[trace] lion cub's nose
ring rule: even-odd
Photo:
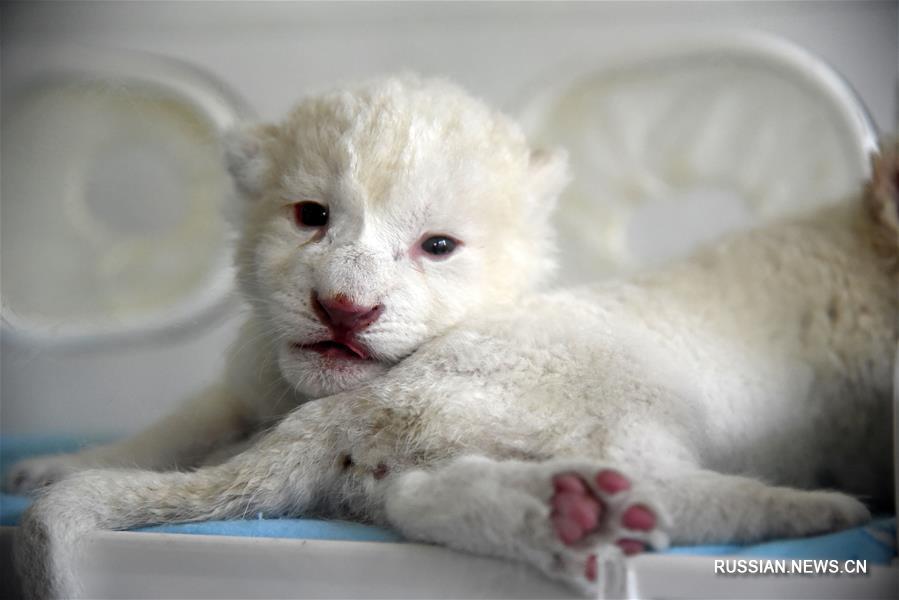
[[[383,305],[378,305],[373,307],[356,305],[342,294],[338,294],[331,298],[321,298],[313,291],[312,298],[313,307],[322,322],[330,327],[343,333],[352,333],[362,330],[377,320],[383,311]]]

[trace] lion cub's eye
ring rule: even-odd
[[[442,236],[438,235],[427,238],[421,244],[421,248],[426,253],[435,256],[441,256],[450,254],[456,249],[457,243],[454,239],[446,236]]]
[[[310,201],[305,201],[293,205],[294,215],[294,219],[297,225],[304,227],[320,228],[328,225],[329,215],[328,207],[316,202]]]

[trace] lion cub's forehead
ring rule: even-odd
[[[436,209],[441,205],[481,201],[482,196],[508,186],[509,181],[519,180],[527,166],[528,148],[523,135],[515,124],[447,82],[395,79],[352,91],[331,94],[305,101],[296,108],[286,124],[292,156],[285,165],[285,185],[299,196],[327,195],[331,201],[361,203],[372,210],[383,211]]]

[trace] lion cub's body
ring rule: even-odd
[[[890,416],[899,309],[899,279],[870,244],[873,227],[859,205],[835,207],[803,219],[736,236],[669,268],[628,279],[533,296],[426,344],[407,367],[442,366],[409,378],[444,387],[444,394],[431,394],[428,403],[462,406],[443,425],[461,445],[493,448],[495,455],[508,457],[601,456],[652,472],[666,465],[692,465],[720,472],[757,476],[768,482],[805,488],[830,487],[892,504]],[[685,531],[682,541],[696,539]]]
[[[894,191],[871,186],[864,197],[795,221],[732,237],[672,266],[632,278],[552,293],[539,290],[548,259],[547,211],[565,179],[564,165],[556,156],[530,152],[515,127],[445,84],[391,83],[308,101],[282,127],[253,130],[231,142],[228,160],[246,202],[240,255],[241,283],[255,312],[232,358],[227,382],[149,434],[105,451],[26,466],[27,482],[93,464],[115,465],[117,457],[152,468],[200,462],[209,452],[293,412],[246,451],[223,463],[192,472],[94,471],[71,477],[53,487],[28,513],[18,556],[35,595],[69,594],[78,583],[71,566],[73,541],[94,527],[123,528],[149,522],[225,518],[249,514],[321,514],[360,518],[397,527],[409,537],[526,561],[585,590],[597,584],[596,560],[622,539],[661,548],[669,537],[682,542],[746,540],[823,532],[866,520],[866,506],[844,493],[804,490],[831,487],[886,503],[890,495],[890,404],[899,315]],[[578,544],[561,543],[549,523],[554,476],[575,472],[587,482],[612,466],[635,485],[613,495],[596,487],[595,499],[609,516],[639,504],[657,515],[644,529],[605,516]],[[329,362],[303,350],[324,333],[316,298],[325,294],[349,295],[356,304],[384,306],[382,319],[353,335],[371,356],[363,362]],[[315,236],[286,219],[283,205],[312,197],[329,199],[333,221]],[[421,255],[417,240],[435,233],[453,234],[460,249],[444,260]],[[169,447],[157,442],[167,430],[178,433]]]

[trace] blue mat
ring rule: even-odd
[[[877,519],[865,526],[827,535],[801,539],[777,540],[749,546],[729,545],[709,545],[671,548],[666,553],[693,555],[734,555],[752,557],[799,559],[865,559],[872,564],[887,565],[896,554],[895,538],[896,530],[896,517]],[[143,531],[171,533],[305,539],[388,542],[401,542],[402,538],[394,531],[356,523],[310,519],[253,519],[161,525],[139,529]],[[98,439],[76,440],[69,438],[29,436],[5,436],[0,439],[0,472],[5,473],[7,467],[25,457],[42,454],[73,451]],[[0,498],[0,525],[15,525],[30,501],[25,497],[2,494]]]

